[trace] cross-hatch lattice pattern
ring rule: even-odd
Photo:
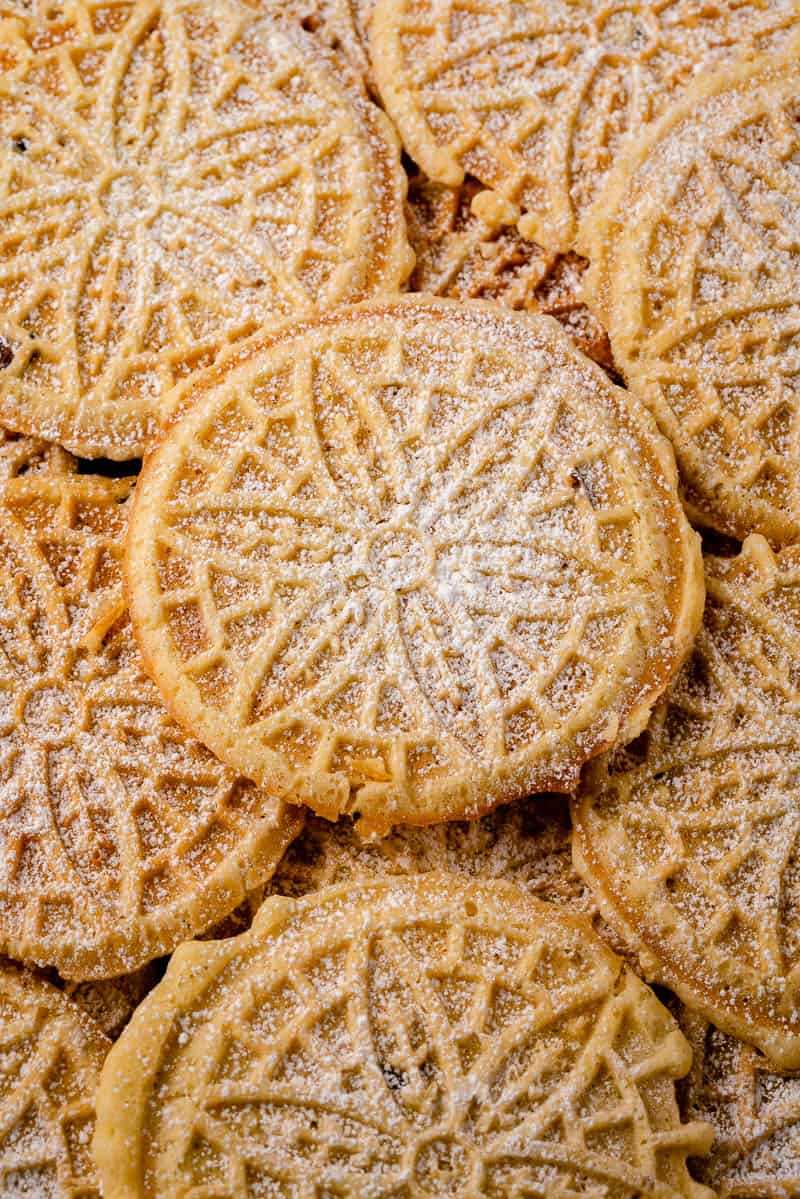
[[[50,470],[25,474],[0,484],[0,856],[3,865],[0,889],[0,945],[14,956],[57,967],[66,977],[104,977],[129,971],[226,915],[251,887],[266,879],[301,822],[293,812],[234,775],[170,720],[153,685],[144,674],[123,601],[120,560],[131,483]]]
[[[417,259],[410,283],[412,290],[459,299],[490,299],[514,309],[546,314],[556,317],[583,352],[608,369],[614,368],[607,334],[582,301],[585,261],[574,254],[561,255],[549,252],[502,223],[502,212],[480,211],[490,194],[470,180],[457,188],[431,182],[420,175],[410,181],[406,208],[409,240]],[[478,212],[472,208],[477,199]]]
[[[691,657],[666,700],[657,708],[647,733],[612,762],[609,772],[587,787],[574,806],[576,862],[596,894],[602,913],[641,949],[647,970],[676,988],[685,1001],[728,1030],[759,1045],[779,1062],[794,1067],[800,1060],[800,807],[800,721],[798,715],[800,604],[800,556],[795,548],[775,555],[761,536],[753,535],[738,559],[707,559],[708,600],[704,624]]]
[[[0,1195],[45,1199],[101,1199],[91,1152],[95,1120],[94,1096],[109,1043],[77,1007],[46,982],[6,962],[0,961]]]
[[[400,286],[411,265],[402,222],[402,188],[397,140],[345,66],[298,29],[279,29],[271,20],[225,0],[136,0],[132,4],[87,2],[68,7],[74,20],[8,22],[0,28],[0,49],[19,63],[5,72],[0,89],[0,330],[5,363],[0,372],[0,417],[12,428],[58,440],[77,453],[137,457],[159,425],[162,398],[173,383],[214,358],[222,347],[252,331],[304,313]]]
[[[135,627],[159,686],[179,718],[236,769],[331,816],[355,809],[372,828],[464,814],[538,790],[569,790],[583,761],[623,730],[632,713],[647,709],[676,669],[695,626],[695,552],[660,445],[627,397],[575,353],[553,324],[427,300],[328,318],[261,352],[257,341],[247,363],[211,375],[189,412],[150,460],[137,489],[128,567]]]
[[[486,1199],[537,1194],[616,1197],[693,1195],[695,1189],[685,1169],[686,1151],[704,1151],[708,1139],[703,1125],[680,1126],[672,1081],[689,1067],[688,1047],[668,1013],[645,986],[580,923],[536,902],[512,886],[437,876],[334,889],[285,909],[274,899],[262,907],[252,933],[220,946],[183,948],[150,1008],[145,1004],[139,1026],[152,1054],[145,1095],[125,1119],[126,1159],[142,1153],[143,1196],[236,1199],[304,1194],[310,1199],[364,1193],[379,1199],[427,1199],[436,1195]],[[122,1036],[99,1099],[113,1128],[136,1046]],[[105,1128],[99,1127],[100,1168],[114,1154]],[[179,996],[176,987],[192,977],[205,980]]]
[[[678,1103],[683,1119],[709,1121],[716,1133],[710,1154],[691,1163],[694,1176],[713,1188],[721,1199],[761,1199],[768,1194],[795,1195],[800,1189],[800,1073],[776,1069],[759,1051],[717,1030],[700,1016],[678,1005],[677,1019],[693,1050],[692,1071],[677,1084]]]
[[[800,88],[796,55],[772,65],[722,73],[679,106],[652,138],[630,171],[622,170],[612,188],[617,200],[598,221],[593,239],[600,261],[588,278],[609,327],[615,359],[632,387],[651,404],[662,428],[673,443],[691,504],[706,522],[740,538],[755,529],[779,544],[800,537],[800,424],[797,383],[800,358],[800,234],[796,200],[800,171]]]
[[[697,71],[716,63],[737,59],[749,49],[772,51],[786,42],[797,22],[797,0],[765,0],[753,5],[730,0],[711,6],[692,0],[657,0],[653,2],[581,0],[577,3],[546,0],[379,0],[373,21],[374,67],[381,95],[408,151],[432,179],[457,186],[467,171],[525,211],[523,231],[550,249],[574,249],[582,220],[627,139],[659,113]]]

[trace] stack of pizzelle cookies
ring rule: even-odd
[[[788,1196],[800,1192],[800,807],[800,2],[516,0],[8,0],[0,12],[0,1195],[77,1199],[246,1199]]]

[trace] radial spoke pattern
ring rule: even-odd
[[[395,139],[346,68],[297,27],[282,27],[233,3],[185,0],[167,5],[140,0],[124,5],[87,0],[69,8],[67,18],[7,23],[5,56],[19,56],[19,69],[5,72],[0,91],[0,308],[0,332],[10,360],[0,371],[0,417],[13,428],[59,440],[79,452],[134,458],[158,427],[165,391],[241,335],[287,317],[400,285],[409,266],[402,225],[400,171]]]
[[[598,260],[590,275],[590,289],[609,326],[615,359],[632,387],[647,399],[674,446],[691,504],[702,521],[740,538],[756,529],[778,544],[796,540],[800,529],[800,496],[797,483],[800,441],[796,380],[800,358],[800,226],[795,199],[800,167],[797,60],[791,56],[772,69],[750,67],[726,74],[686,99],[657,130],[630,169],[621,169],[611,189],[615,199],[592,233]]]
[[[708,598],[705,620],[693,654],[666,701],[657,708],[647,734],[616,759],[575,802],[577,864],[596,894],[602,911],[640,950],[647,971],[678,989],[685,1002],[725,1029],[760,1046],[781,1065],[796,1067],[800,1059],[800,885],[800,810],[797,799],[800,777],[799,658],[798,654],[800,557],[794,548],[775,556],[761,536],[752,536],[737,559],[706,559]]]
[[[453,186],[461,183],[467,171],[525,213],[521,227],[526,234],[550,249],[572,250],[583,219],[627,139],[659,114],[698,70],[739,57],[750,48],[771,52],[788,43],[798,14],[797,0],[770,0],[749,6],[730,0],[710,7],[693,0],[620,0],[611,4],[588,0],[572,3],[549,0],[378,0],[373,26],[374,66],[381,95],[410,153],[430,178]]]
[[[249,887],[265,880],[300,823],[277,802],[236,777],[172,723],[142,667],[126,614],[119,561],[131,483],[76,474],[69,456],[55,457],[47,470],[38,462],[39,448],[31,444],[31,469],[0,483],[0,713],[0,859],[0,944],[18,957],[57,967],[66,977],[102,977],[129,971],[229,913]]]
[[[180,675],[194,697],[175,711],[220,756],[267,786],[303,797],[326,815],[354,809],[375,827],[421,816],[455,814],[548,786],[568,790],[582,761],[621,730],[632,709],[665,683],[684,651],[682,623],[695,560],[671,482],[643,423],[601,373],[582,363],[550,325],[428,302],[374,311],[366,321],[345,317],[302,331],[265,354],[256,340],[245,364],[198,385],[198,400],[145,472],[139,488],[129,566],[137,630],[166,696]]]
[[[687,1151],[704,1151],[708,1137],[703,1125],[680,1126],[672,1084],[689,1066],[688,1048],[671,1018],[639,980],[581,924],[529,899],[515,887],[430,874],[427,878],[336,888],[289,906],[277,899],[263,905],[252,932],[232,942],[184,947],[109,1059],[100,1094],[101,1123],[96,1143],[101,1171],[109,1167],[116,1148],[120,1179],[138,1166],[147,1196],[215,1194],[240,1199],[254,1192],[317,1195],[348,1191],[395,1199],[457,1194],[471,1199],[547,1190],[565,1194],[618,1196],[694,1194],[684,1163]],[[146,1085],[140,1101],[121,1104],[137,1042],[148,1047]],[[116,1147],[108,1132],[119,1129]]]

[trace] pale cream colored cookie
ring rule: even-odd
[[[701,615],[702,577],[698,547],[678,501],[672,455],[645,411],[577,351],[555,321],[508,312],[495,305],[411,298],[345,311],[295,328],[275,340],[255,338],[176,401],[182,413],[148,458],[138,484],[127,550],[127,578],[136,633],[149,669],[174,716],[226,762],[274,792],[330,818],[352,814],[365,834],[477,814],[535,791],[571,791],[585,761],[619,740],[636,734],[686,654]]]
[[[246,0],[249,4],[264,11],[277,12],[282,20],[299,22],[303,28],[320,38],[332,48],[343,53],[371,91],[375,92],[375,84],[369,57],[369,26],[375,0]]]
[[[90,1148],[95,1124],[95,1093],[109,1043],[81,1008],[48,983],[4,960],[0,960],[0,1194],[6,1199],[102,1199]]]
[[[754,64],[700,78],[686,96],[616,168],[590,226],[592,267],[587,280],[587,298],[610,333],[614,358],[632,390],[648,403],[675,449],[688,504],[696,520],[740,539],[757,530],[779,545],[800,539],[800,452],[797,379],[800,368],[800,244],[797,212],[798,162],[800,155],[800,46],[793,56],[767,56]]]
[[[94,1143],[105,1199],[163,1199],[220,1193],[235,1199],[269,1194],[368,1195],[376,1199],[438,1197],[506,1199],[514,1195],[603,1195],[610,1199],[708,1195],[687,1175],[685,1156],[708,1150],[709,1126],[680,1123],[673,1084],[690,1067],[690,1049],[672,1018],[643,983],[593,935],[585,922],[537,901],[510,884],[436,874],[327,889],[300,900],[271,899],[261,907],[251,932],[224,942],[186,944],[175,953],[162,983],[148,996],[108,1057],[98,1097],[99,1120]]]
[[[241,337],[298,315],[399,288],[414,263],[405,238],[402,206],[405,187],[397,139],[384,114],[371,104],[346,60],[294,24],[228,0],[70,0],[49,22],[36,13],[0,24],[0,425],[60,442],[75,453],[124,459],[139,456],[158,428],[167,390]]]
[[[267,878],[303,822],[300,814],[231,772],[172,722],[143,669],[127,616],[120,566],[132,482],[77,473],[75,461],[61,451],[43,463],[35,446],[37,468],[0,478],[0,948],[18,959],[55,967],[63,977],[84,980],[128,973],[228,914],[251,888]]]
[[[701,1016],[675,1002],[677,1020],[693,1050],[692,1070],[676,1086],[679,1107],[683,1119],[708,1121],[716,1134],[710,1154],[690,1161],[691,1173],[711,1187],[723,1199],[787,1199],[800,1193],[800,1073],[779,1069],[752,1047],[716,1029]]]
[[[467,172],[495,191],[520,214],[522,235],[552,250],[585,249],[584,217],[624,148],[699,72],[758,51],[770,55],[797,36],[800,7],[796,0],[762,0],[755,4],[733,0],[631,0],[610,4],[602,0],[448,0],[378,0],[371,24],[372,60],[380,94],[410,156],[431,179],[454,187],[462,183]]]
[[[640,740],[594,773],[575,800],[573,849],[576,865],[592,888],[603,915],[639,953],[646,977],[667,984],[692,1008],[726,1032],[755,1044],[782,1068],[800,1068],[800,806],[800,546],[774,554],[761,536],[753,535],[736,559],[706,558],[707,607],[704,622],[691,658]]]

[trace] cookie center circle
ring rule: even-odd
[[[462,1143],[453,1137],[445,1136],[435,1138],[423,1144],[418,1151],[414,1165],[414,1177],[419,1188],[427,1197],[455,1196],[469,1181],[471,1162],[469,1151]]]
[[[409,591],[419,587],[426,572],[427,556],[423,545],[415,533],[407,530],[380,529],[372,539],[369,548],[369,562],[376,576],[383,586],[394,591]]]
[[[140,176],[139,172],[134,170],[120,172],[109,182],[99,198],[108,215],[114,219],[120,227],[125,227],[140,221],[147,212],[156,205],[156,197],[151,183]]]
[[[31,690],[23,700],[22,719],[29,733],[38,741],[49,744],[61,743],[71,737],[78,713],[74,696],[66,689],[55,683],[48,681],[42,681]]]

